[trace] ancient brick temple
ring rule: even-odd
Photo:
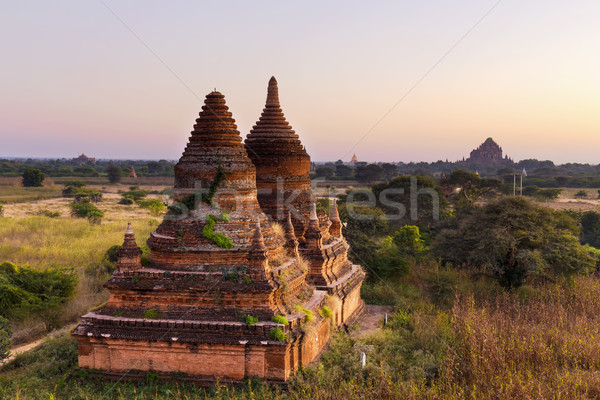
[[[79,366],[118,376],[150,371],[161,374],[182,373],[200,382],[236,381],[255,376],[271,381],[284,381],[297,370],[316,359],[334,331],[352,324],[364,311],[359,289],[365,276],[361,268],[347,260],[348,246],[342,235],[337,208],[333,202],[328,215],[323,206],[318,208],[310,191],[310,158],[284,117],[279,104],[276,80],[271,78],[265,110],[244,144],[222,94],[216,91],[208,94],[186,148],[175,169],[174,205],[148,241],[150,253],[142,263],[142,253],[129,226],[119,253],[117,269],[106,284],[111,296],[105,306],[83,316],[80,325],[71,333],[79,342]]]
[[[470,152],[470,156],[465,162],[480,163],[499,163],[508,162],[509,160],[508,156],[503,156],[503,152],[501,147],[490,137],[486,139],[486,141],[477,148]]]

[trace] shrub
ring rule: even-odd
[[[255,317],[251,315],[247,315],[244,320],[246,325],[250,326],[255,324],[259,321],[258,318]]]
[[[23,173],[22,178],[22,183],[24,187],[43,187],[43,182],[45,178],[45,174],[39,170],[33,168],[29,168]]]
[[[1,218],[4,214],[4,207],[1,203],[0,205],[0,216]]]
[[[281,324],[288,326],[289,324],[289,322],[287,318],[281,315],[277,315],[273,317],[272,316],[272,321],[276,323]]]
[[[70,204],[71,212],[72,217],[84,218],[88,218],[91,224],[96,224],[100,222],[103,216],[103,212],[94,205],[88,202],[84,203],[77,203],[75,202]]]
[[[333,315],[332,309],[327,306],[323,306],[319,311],[319,315],[325,318],[331,318]]]
[[[11,341],[12,331],[10,322],[4,317],[0,316],[0,361],[4,360],[10,355]]]
[[[55,212],[45,209],[43,210],[41,210],[36,213],[39,217],[40,216],[51,218],[57,218],[61,216],[61,213],[59,212]]]
[[[229,220],[227,213],[222,212],[220,217],[216,217],[210,214],[206,216],[207,222],[203,229],[203,236],[208,239],[213,241],[218,247],[229,249],[234,246],[232,241],[226,236],[220,233],[214,232],[214,228],[217,221],[222,222],[228,222]]]
[[[154,319],[159,318],[161,314],[160,310],[151,309],[144,311],[144,318],[147,319]]]
[[[305,314],[304,321],[305,322],[312,322],[314,319],[314,317],[311,310],[309,310],[299,305],[295,307],[297,311],[299,311]]]
[[[133,198],[129,197],[122,197],[122,198],[119,202],[119,204],[126,205],[130,205],[134,203],[134,202]]]
[[[139,200],[138,205],[142,208],[144,208],[150,210],[151,214],[156,215],[154,216],[159,216],[166,207],[166,205],[161,200],[157,199],[151,199],[147,200]]]
[[[287,337],[283,330],[279,328],[274,328],[269,331],[269,336],[275,341],[281,342],[285,342],[287,339]]]
[[[579,190],[579,191],[575,193],[574,197],[577,198],[587,198],[588,196],[588,195],[587,191],[583,190]]]

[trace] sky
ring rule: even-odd
[[[281,2],[274,1],[204,2],[200,1],[106,0],[0,1],[0,157],[74,157],[82,152],[98,158],[179,159],[206,95],[215,88],[223,93],[244,138],[264,108],[268,80],[273,74],[279,82],[280,100],[285,114],[314,161],[349,160],[354,152],[361,161],[414,161],[459,160],[490,136],[515,160],[531,158],[599,164],[600,119],[600,1],[509,0],[323,1]]]

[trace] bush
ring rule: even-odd
[[[333,314],[332,309],[327,306],[323,306],[319,311],[319,313],[322,317],[327,318],[331,318]]]
[[[272,316],[272,321],[278,323],[278,324],[282,324],[288,326],[289,324],[289,322],[287,318],[281,315],[277,315],[273,317]]]
[[[588,195],[587,191],[583,190],[579,190],[579,191],[575,193],[574,197],[577,198],[587,198],[588,196]]]
[[[259,321],[258,318],[255,317],[251,315],[247,315],[244,320],[246,325],[249,326],[256,324]]]
[[[36,215],[51,218],[57,218],[61,216],[60,212],[55,212],[45,209],[37,212]]]
[[[23,173],[22,178],[22,183],[24,187],[43,187],[43,182],[45,178],[45,174],[39,170],[33,168],[29,168]]]
[[[138,205],[142,208],[144,208],[150,210],[151,214],[156,215],[154,216],[159,216],[166,207],[166,205],[161,200],[157,199],[151,199],[147,200],[139,200]]]
[[[12,331],[10,322],[5,318],[0,315],[0,361],[4,360],[10,355],[11,341]]]
[[[151,309],[144,311],[144,318],[147,319],[154,319],[159,318],[161,314],[160,310]]]
[[[71,212],[72,217],[87,218],[92,224],[96,224],[100,222],[103,216],[103,212],[94,205],[88,202],[80,203],[73,202],[75,203],[70,204]]]
[[[1,218],[4,214],[4,207],[1,203],[0,205],[0,216]]]
[[[24,266],[17,268],[13,263],[3,263],[0,275],[0,313],[6,317],[21,317],[31,314],[37,314],[41,316],[48,330],[55,328],[59,314],[59,310],[62,304],[73,297],[78,279],[77,273],[73,270],[56,265],[51,265],[44,270],[40,271]]]
[[[296,310],[301,312],[305,314],[304,321],[305,322],[311,322],[315,319],[314,318],[312,311],[307,309],[303,307],[298,305],[297,307],[296,305]]]
[[[275,328],[270,330],[269,335],[274,341],[283,342],[287,341],[287,337],[283,330],[279,328]]]

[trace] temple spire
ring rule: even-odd
[[[141,268],[141,258],[142,252],[136,242],[134,233],[130,222],[128,223],[124,238],[123,244],[117,253],[117,268],[120,270],[135,270]]]
[[[269,81],[267,98],[266,103],[266,107],[275,107],[279,108],[280,104],[278,94],[278,90],[277,81],[273,75]]]
[[[330,218],[331,224],[329,228],[330,234],[335,237],[342,237],[341,230],[342,226],[337,207],[336,199],[334,197],[333,203],[330,209]]]

